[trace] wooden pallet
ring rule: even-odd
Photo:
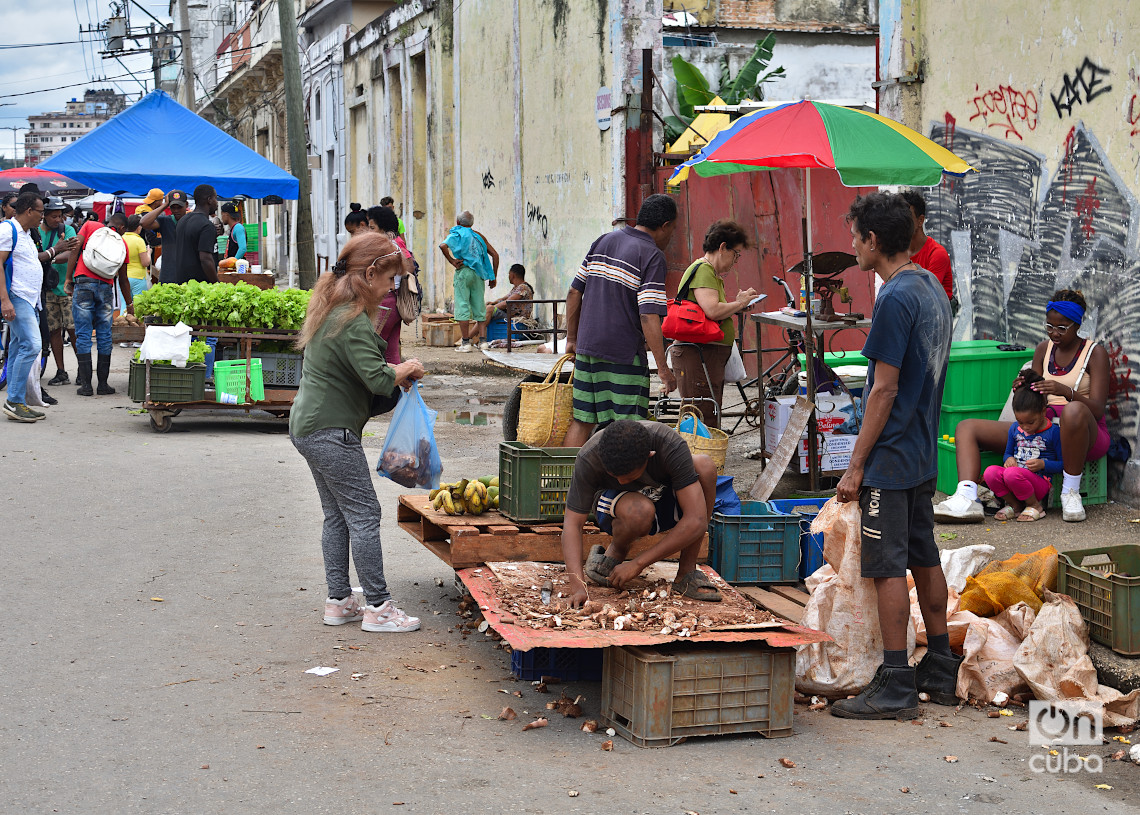
[[[810,596],[805,592],[796,588],[785,586],[773,586],[766,590],[758,587],[748,586],[734,586],[737,591],[747,597],[760,608],[765,609],[798,624],[802,619],[805,606]]]
[[[478,516],[463,515],[451,516],[432,508],[425,494],[400,496],[397,511],[397,524],[454,569],[473,567],[487,562],[514,561],[562,562],[561,524],[550,522],[532,524],[516,523],[493,510]],[[588,522],[583,533],[583,556],[595,545],[608,546],[611,538]],[[634,556],[650,548],[661,539],[659,535],[637,540],[630,553]],[[699,562],[706,562],[708,553],[707,534],[699,552]]]

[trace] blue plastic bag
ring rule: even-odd
[[[678,431],[692,434],[702,438],[712,438],[706,425],[699,419],[690,413],[685,416],[678,424]]]
[[[402,394],[394,410],[377,467],[377,472],[404,487],[426,489],[438,488],[442,469],[442,464],[434,435],[434,428],[437,412],[428,408],[422,399],[417,387],[414,383],[412,388]]]
[[[714,512],[726,515],[740,515],[742,507],[739,497],[735,491],[733,484],[734,476],[718,476],[717,481],[714,505]]]

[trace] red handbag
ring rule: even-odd
[[[666,338],[681,342],[704,344],[718,342],[724,338],[724,332],[719,323],[709,318],[699,304],[685,298],[695,272],[702,260],[695,263],[687,270],[676,295],[667,305],[667,314],[662,323],[662,334]]]

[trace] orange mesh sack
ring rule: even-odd
[[[991,617],[1019,602],[1024,602],[1036,613],[1042,606],[1043,589],[1056,590],[1058,552],[1054,547],[1049,546],[1030,554],[1017,554],[1007,560],[991,563],[981,570],[976,577],[967,578],[966,587],[961,596],[960,610],[967,611],[983,617]]]

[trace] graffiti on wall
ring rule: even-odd
[[[1073,73],[1064,75],[1061,89],[1058,93],[1050,95],[1058,117],[1063,119],[1065,115],[1071,115],[1074,105],[1087,104],[1112,90],[1112,85],[1106,83],[1104,78],[1110,75],[1111,71],[1094,63],[1086,56]]]
[[[1036,92],[1032,89],[1018,90],[1009,85],[1004,85],[984,91],[976,83],[974,96],[967,106],[974,111],[969,120],[973,127],[979,128],[994,129],[996,134],[1004,138],[1014,137],[1024,141],[1023,131],[1031,132],[1035,130],[1038,124],[1039,103]]]
[[[997,338],[1033,346],[1043,339],[1044,306],[1055,288],[1078,288],[1090,304],[1084,332],[1106,345],[1113,362],[1109,418],[1111,432],[1135,439],[1140,415],[1133,395],[1139,376],[1140,336],[1134,327],[1140,319],[1140,258],[1137,244],[1140,204],[1112,167],[1095,136],[1080,123],[1069,130],[1062,145],[1062,159],[1050,177],[1044,156],[1017,143],[959,126],[951,115],[932,126],[930,136],[981,171],[939,186],[928,195],[927,230],[950,249],[961,306],[954,339]]]
[[[544,239],[548,237],[548,217],[542,213],[541,207],[528,201],[526,207],[527,211],[526,215],[528,223],[535,225],[539,228]]]
[[[482,176],[482,185],[485,190],[493,188],[496,186],[492,172],[489,168]]]

